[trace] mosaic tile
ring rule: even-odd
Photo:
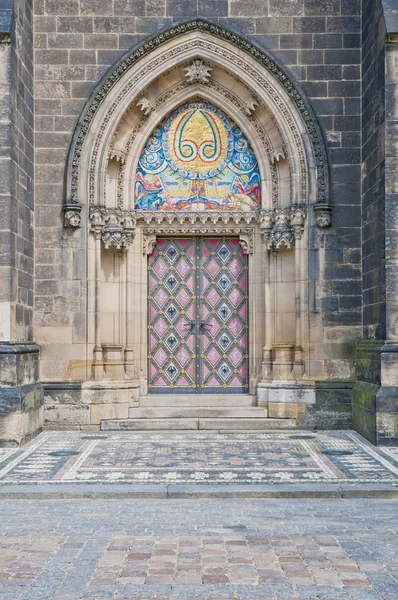
[[[154,433],[150,435],[137,433],[111,433],[100,438],[77,432],[49,432],[42,434],[23,449],[11,452],[0,465],[0,483],[45,482],[51,483],[72,482],[157,483],[242,483],[359,482],[379,482],[398,481],[398,465],[393,454],[372,446],[356,433],[346,432],[321,432],[306,439],[297,439],[297,433],[221,434],[194,434]],[[53,456],[56,451],[69,451],[78,455],[66,456]],[[325,455],[324,451],[343,451],[349,454]]]

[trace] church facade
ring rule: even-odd
[[[398,3],[370,0],[7,0],[0,12],[0,53],[2,154],[0,158],[1,238],[0,289],[0,444],[23,444],[44,428],[93,430],[188,429],[355,429],[373,443],[392,445],[398,443],[398,237],[397,174]]]

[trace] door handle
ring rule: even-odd
[[[213,326],[213,324],[207,323],[205,321],[201,321],[200,326],[200,331],[203,333],[207,331],[209,330],[206,328],[212,328]]]
[[[195,321],[190,321],[190,322],[183,324],[184,329],[189,327],[189,332],[192,332],[194,329],[195,325]]]

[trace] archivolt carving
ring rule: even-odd
[[[270,141],[261,124],[253,113],[246,117],[255,129],[258,137],[264,147],[265,153],[268,157],[272,180],[272,202],[274,206],[278,206],[279,202],[279,184],[277,167],[273,158],[274,152]],[[117,193],[117,205],[122,208],[124,205],[124,197],[125,191],[124,184],[126,163],[126,157],[130,154],[133,144],[142,128],[145,126],[146,119],[141,118],[135,125],[126,141],[124,149],[122,154],[124,158],[121,164],[119,171]],[[210,81],[207,87],[216,91],[227,99],[243,112],[245,112],[245,104],[233,93],[214,81]],[[186,86],[185,81],[180,84],[170,89],[154,102],[153,106],[154,110],[159,108],[166,103],[172,102],[174,97],[178,95]],[[272,115],[270,115],[273,125],[283,141],[282,132]],[[90,197],[90,204],[94,204],[94,199]],[[287,150],[282,151],[285,153],[284,157],[287,158]],[[289,162],[289,170],[291,173],[291,167]]]
[[[198,20],[181,24],[156,36],[126,57],[107,78],[95,95],[88,106],[76,132],[70,154],[69,165],[70,202],[78,203],[78,188],[79,168],[83,145],[91,123],[99,108],[106,96],[128,70],[138,61],[164,43],[189,32],[202,31],[233,44],[255,59],[266,68],[285,90],[296,107],[304,122],[312,144],[317,172],[317,201],[326,202],[327,174],[325,164],[325,152],[319,128],[307,103],[286,73],[267,54],[239,36],[221,27],[204,21]],[[300,136],[288,111],[283,105],[277,93],[269,86],[268,82],[245,61],[243,56],[239,58],[224,49],[218,48],[209,41],[197,40],[189,44],[191,50],[194,44],[197,48],[204,47],[210,48],[213,52],[221,54],[233,62],[236,67],[250,73],[255,79],[279,105],[281,112],[293,134],[300,157],[305,166],[305,158]],[[100,129],[93,152],[90,167],[90,171],[97,162],[98,150],[103,135],[114,113],[127,93],[135,88],[139,89],[138,84],[143,75],[143,68],[126,83],[108,110]],[[150,61],[152,69],[167,60],[164,53]],[[302,200],[306,199],[307,186],[305,172],[302,171]],[[174,48],[172,52],[174,57],[187,49],[183,43],[179,48]],[[90,178],[90,197],[94,195],[94,180]],[[144,71],[148,71],[148,65],[145,65]]]

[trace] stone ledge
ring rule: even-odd
[[[103,498],[114,499],[142,498],[171,499],[198,498],[271,498],[311,499],[322,498],[326,499],[361,498],[398,498],[398,487],[391,484],[324,484],[320,483],[308,484],[275,484],[271,485],[263,484],[219,484],[215,485],[203,484],[181,485],[173,484],[169,485],[161,484],[133,484],[115,483],[111,484],[63,483],[58,482],[54,484],[0,484],[0,499],[24,499],[28,498],[38,500],[84,498],[99,499]]]

